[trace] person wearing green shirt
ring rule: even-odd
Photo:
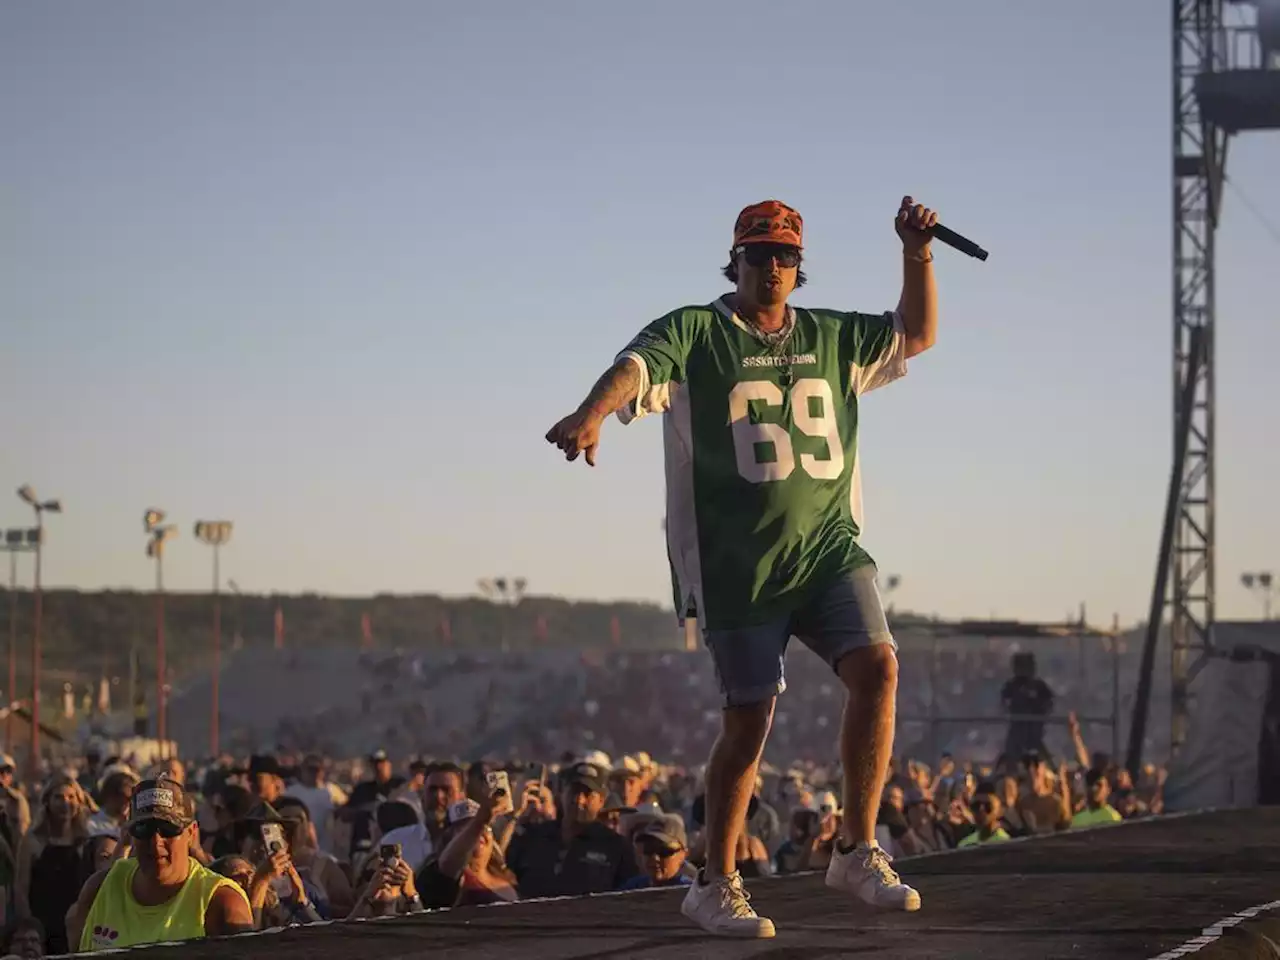
[[[874,561],[861,546],[862,518],[857,438],[861,396],[905,376],[908,360],[933,346],[938,321],[929,229],[938,221],[935,212],[905,196],[893,222],[903,250],[903,285],[897,309],[877,314],[794,307],[787,300],[804,281],[802,216],[773,199],[744,208],[736,220],[726,277],[736,288],[709,304],[681,307],[651,322],[630,341],[576,410],[551,427],[546,436],[572,462],[582,455],[594,467],[604,420],[615,413],[624,424],[652,413],[664,414],[668,557],[677,616],[699,622],[723,691],[723,723],[706,771],[707,865],[685,899],[681,912],[710,932],[729,936],[773,937],[773,923],[752,910],[733,859],[777,697],[785,688],[783,659],[790,636],[796,635],[832,668],[850,693],[840,734],[846,818],[827,873],[827,884],[878,906],[915,911],[920,894],[903,883],[874,839],[875,821],[891,754],[897,679],[896,647],[878,594]]]
[[[1086,773],[1086,806],[1072,816],[1071,823],[1072,828],[1100,825],[1120,822],[1123,818],[1108,802],[1111,791],[1110,782],[1104,770],[1092,769]]]
[[[958,842],[957,848],[964,848],[992,843],[1006,842],[1011,838],[1003,826],[1002,819],[1005,809],[1001,798],[992,784],[982,784],[976,791],[971,807],[976,828]]]

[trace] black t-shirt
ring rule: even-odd
[[[380,782],[373,780],[362,781],[354,786],[348,801],[349,806],[354,807],[378,803],[389,799],[392,793],[407,782],[403,777],[394,776],[384,782]]]
[[[516,874],[521,898],[582,895],[616,890],[639,872],[631,845],[620,835],[598,823],[591,823],[567,845],[563,841],[560,821],[518,827],[506,853],[507,866]]]
[[[1004,684],[1002,691],[1002,699],[1009,713],[1014,714],[1045,716],[1052,710],[1054,695],[1044,680],[1038,677],[1013,677]]]
[[[459,877],[449,877],[440,870],[437,856],[431,856],[416,874],[415,883],[424,907],[428,909],[461,906],[485,905],[505,901],[497,894],[474,881],[469,881],[466,871]]]
[[[351,852],[368,848],[377,805],[390,799],[391,794],[406,782],[403,777],[394,776],[384,782],[372,780],[362,781],[354,786],[347,803],[339,813],[339,817],[351,824]]]

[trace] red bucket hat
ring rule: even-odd
[[[733,246],[763,242],[789,245],[802,248],[803,222],[799,212],[774,199],[747,206],[739,215],[734,227]]]

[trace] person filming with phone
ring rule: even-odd
[[[110,867],[98,872],[84,885],[74,910],[75,928],[68,931],[69,941],[85,952],[155,943],[229,935],[254,930],[253,914],[244,891],[234,882],[202,866],[189,852],[198,841],[194,802],[177,782],[160,778],[139,783],[131,798],[125,829],[134,842],[134,858],[118,859]]]
[[[403,858],[400,845],[383,843],[378,848],[378,865],[369,880],[361,889],[358,900],[347,919],[359,919],[420,913],[425,909],[418,893],[413,870]]]
[[[522,897],[573,896],[617,890],[640,872],[631,844],[621,835],[597,821],[607,796],[609,770],[593,763],[579,762],[561,771],[560,816],[558,820],[546,820],[539,805],[526,807],[518,819],[514,835],[506,851],[506,860],[518,879]]]
[[[493,819],[513,810],[508,788],[498,786],[480,803],[468,798],[457,801],[450,809],[450,826],[439,854],[430,858],[416,878],[426,908],[482,905],[519,899],[515,876],[506,866],[492,827]]]
[[[285,831],[291,825],[278,816],[274,809],[267,807],[263,812],[271,819],[242,821],[238,826],[241,843],[242,858],[255,868],[246,888],[256,923],[261,927],[280,926],[309,923],[325,918],[326,911],[318,908],[315,888],[307,885],[293,863],[289,841]],[[222,870],[218,870],[226,876],[232,875]]]

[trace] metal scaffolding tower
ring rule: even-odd
[[[1159,560],[1170,567],[1170,633],[1172,652],[1172,700],[1171,739],[1175,751],[1185,738],[1194,661],[1212,651],[1215,591],[1215,426],[1215,236],[1220,214],[1229,136],[1237,131],[1280,128],[1280,70],[1273,64],[1278,0],[1247,0],[1258,10],[1256,23],[1237,26],[1224,26],[1224,0],[1173,0],[1173,135],[1174,230],[1173,235],[1173,328],[1175,449],[1185,440],[1171,534],[1169,554]],[[1203,350],[1202,362],[1192,363],[1193,343]]]
[[[1170,632],[1172,651],[1172,741],[1175,749],[1183,741],[1189,701],[1191,654],[1209,649],[1214,615],[1214,291],[1214,241],[1220,208],[1228,136],[1202,112],[1196,86],[1200,75],[1223,69],[1218,36],[1222,23],[1222,0],[1175,0],[1173,67],[1174,81],[1174,160],[1173,302],[1174,430],[1184,423],[1183,398],[1190,396],[1189,424],[1172,545],[1172,579]],[[1204,362],[1193,368],[1191,361],[1191,333],[1197,327],[1203,330]],[[1183,391],[1186,374],[1198,368],[1197,382]]]

